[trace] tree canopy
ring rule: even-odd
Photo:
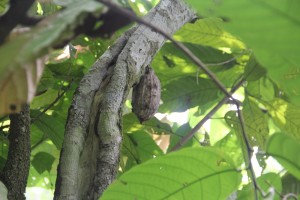
[[[26,0],[22,8],[15,1],[0,0],[0,147],[0,196],[5,196],[11,190],[8,176],[9,166],[20,168],[28,162],[26,194],[28,199],[52,199],[54,190],[58,198],[66,181],[63,176],[73,175],[79,179],[72,189],[79,191],[78,199],[83,199],[83,194],[90,193],[93,200],[100,196],[103,200],[122,199],[298,199],[300,192],[300,94],[300,56],[300,29],[299,0],[252,1],[248,0],[232,1],[182,0],[147,0],[114,1],[100,0],[36,1]],[[161,84],[161,98],[158,113],[152,118],[142,123],[132,111],[131,98],[132,89],[139,81],[148,66],[153,69]],[[35,196],[37,190],[42,190],[44,196]],[[13,161],[15,156],[24,157],[21,161]],[[19,139],[29,141],[20,145]],[[117,171],[112,171],[115,164]],[[12,171],[12,176],[19,177]]]

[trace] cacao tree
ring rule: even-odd
[[[298,10],[300,6],[297,0],[253,1],[142,0],[91,0],[37,1],[29,0],[17,1],[0,0],[0,145],[0,198],[6,199],[195,199],[297,199],[299,194],[300,159],[297,153],[300,149],[299,69],[300,31]]]

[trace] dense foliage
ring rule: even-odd
[[[240,102],[243,118],[239,118],[240,112],[233,99],[224,102],[209,119],[207,115],[225,96],[218,86],[185,54],[171,42],[166,42],[153,60],[151,65],[161,82],[161,104],[157,116],[141,124],[137,118],[131,111],[131,98],[127,99],[123,120],[123,141],[118,178],[106,191],[101,199],[118,199],[121,194],[123,199],[233,199],[255,199],[255,192],[260,198],[280,199],[287,195],[298,196],[300,192],[300,158],[298,154],[300,150],[300,77],[299,73],[300,29],[299,1],[293,0],[286,1],[276,0],[269,2],[261,0],[251,1],[247,0],[229,1],[188,0],[192,7],[198,11],[199,19],[192,23],[187,24],[174,35],[174,39],[181,42],[200,58],[229,91],[238,84],[243,83],[232,96]],[[99,57],[127,27],[121,29],[108,38],[96,38],[85,35],[80,35],[71,41],[66,47],[57,49],[49,53],[45,68],[37,87],[36,93],[30,104],[31,114],[31,166],[28,181],[28,192],[32,188],[40,187],[50,190],[54,190],[59,153],[63,141],[65,125],[73,94],[82,77]],[[21,33],[0,46],[0,85],[7,80],[11,81],[7,87],[1,87],[0,96],[13,101],[16,95],[26,99],[30,89],[24,83],[30,78],[20,64],[33,60],[47,53],[49,49],[72,35],[77,22],[87,13],[103,13],[103,8],[93,1],[78,1],[48,21],[51,26],[35,26],[31,32]],[[8,151],[9,117],[1,110],[0,133],[0,170],[4,167]],[[156,5],[157,1],[136,0],[123,3],[141,16]],[[59,11],[62,5],[55,3],[36,3],[31,12],[45,16]],[[202,120],[206,122],[181,149],[171,152],[175,145]],[[0,13],[5,11],[7,1],[0,0]],[[1,98],[0,105],[4,102]]]

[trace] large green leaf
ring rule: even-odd
[[[210,148],[189,148],[183,150],[153,159],[134,168],[122,175],[119,179],[112,183],[104,193],[101,199],[104,200],[120,199],[121,196],[123,200],[142,199],[206,199],[204,200],[226,199],[236,188],[240,184],[241,178],[241,174],[232,165],[232,163],[229,158],[223,153]]]
[[[208,79],[192,77],[185,77],[171,82],[162,88],[162,94],[161,98],[163,102],[158,111],[165,112],[181,112],[193,107],[197,106],[201,106],[201,110],[205,111],[207,109],[204,104],[210,103],[211,106],[212,101],[217,101],[219,97],[218,93],[219,91],[218,87],[210,80]]]
[[[299,54],[300,50],[300,17],[299,13],[300,5],[300,1],[296,0],[274,0],[270,1],[258,0],[253,1],[247,0],[240,0],[238,1],[230,0],[222,2],[216,1],[209,1],[187,0],[190,3],[197,9],[201,15],[214,16],[222,17],[226,22],[224,25],[226,29],[240,37],[249,47],[253,49],[258,60],[264,67],[266,67],[271,78],[275,80],[280,87],[283,88],[290,100],[296,105],[300,105],[300,90],[298,86],[300,83],[300,77],[299,68],[300,58]]]
[[[283,131],[297,139],[299,142],[300,140],[300,108],[289,103],[281,99],[277,98],[270,102],[264,102],[264,107],[265,105],[274,122],[276,126],[277,126]]]
[[[266,151],[266,155],[268,155],[273,157],[290,173],[296,177],[300,180],[300,158],[298,152],[300,152],[300,143],[291,138],[287,135],[282,133],[274,133],[269,139],[267,145]]]

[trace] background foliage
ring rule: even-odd
[[[174,35],[175,39],[181,42],[203,61],[228,90],[243,76],[246,80],[244,84],[233,96],[241,101],[246,133],[255,151],[251,161],[255,168],[258,183],[260,187],[259,198],[281,199],[285,195],[291,193],[299,196],[300,159],[297,153],[300,149],[300,90],[299,64],[300,17],[297,13],[300,8],[300,4],[298,0],[252,1],[247,0],[233,1],[209,1],[187,0],[198,12],[201,17],[195,22],[186,25]],[[253,199],[255,190],[247,175],[243,152],[247,151],[243,145],[242,132],[235,107],[229,103],[222,106],[181,150],[169,153],[171,148],[203,118],[224,96],[218,87],[185,55],[170,42],[166,42],[151,63],[162,84],[162,97],[158,115],[142,125],[131,112],[130,97],[124,109],[122,153],[118,178],[105,192],[102,199],[117,199],[121,194],[123,199],[141,199],[145,198],[160,199]],[[126,28],[105,39],[93,38],[83,35],[76,38],[66,47],[51,52],[31,105],[31,133],[32,155],[28,189],[38,186],[53,191],[56,176],[56,172],[68,109],[74,92],[81,78],[98,58]],[[62,14],[48,21],[53,25],[46,29],[37,27],[29,34],[24,34],[0,47],[1,62],[0,67],[1,81],[5,80],[7,74],[14,74],[19,64],[35,58],[47,50],[48,46],[69,36],[70,32],[65,32],[66,28],[73,25],[87,12],[100,12],[102,8],[91,1],[87,4],[80,1],[66,9]],[[4,166],[8,149],[8,116],[2,115],[0,123],[0,169]],[[137,0],[125,3],[141,17],[158,2]],[[48,15],[59,10],[61,5],[56,4],[37,3],[33,10],[39,14]],[[0,13],[4,11],[8,1],[0,1]],[[17,87],[26,90],[20,82],[16,81]],[[175,121],[173,116],[180,116]]]

